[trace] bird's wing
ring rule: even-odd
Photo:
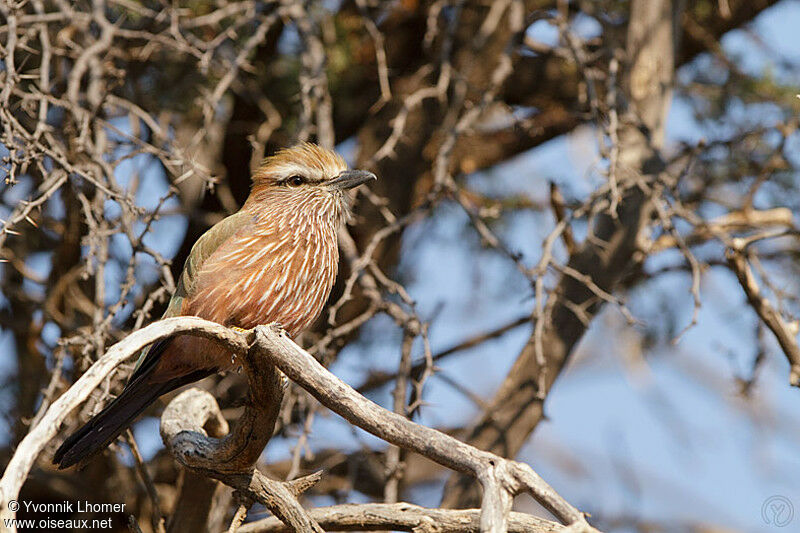
[[[212,227],[197,240],[186,260],[175,291],[162,318],[180,316],[184,301],[193,297],[196,286],[196,276],[205,261],[223,244],[240,230],[253,222],[253,215],[241,211],[226,218]]]
[[[196,276],[205,261],[224,243],[242,229],[253,222],[253,216],[249,213],[241,211],[224,219],[205,232],[194,244],[186,260],[175,291],[161,319],[183,315],[182,310],[185,302],[193,296],[196,285]],[[157,342],[143,350],[136,364],[131,381],[143,370],[142,365],[151,354],[153,363],[173,338],[171,337]]]

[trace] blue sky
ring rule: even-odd
[[[520,455],[579,508],[607,517],[638,516],[665,524],[707,523],[742,531],[765,531],[761,515],[762,502],[774,494],[786,496],[800,509],[800,429],[800,392],[787,386],[788,365],[770,337],[770,352],[751,400],[738,398],[735,378],[746,376],[756,348],[752,340],[756,322],[734,278],[726,271],[713,269],[702,279],[699,324],[687,333],[677,346],[661,346],[636,363],[621,361],[622,355],[636,349],[641,332],[627,326],[617,310],[608,307],[595,322],[545,404],[548,420],[541,424]],[[432,223],[412,230],[406,237],[407,264],[401,269],[423,316],[437,315],[430,332],[434,352],[528,312],[532,305],[526,283],[506,261],[471,247],[478,239],[464,228],[463,215],[455,208],[443,208]],[[471,184],[484,190],[523,193],[538,201],[547,199],[547,180],[552,179],[578,198],[594,188],[597,178],[590,170],[596,162],[595,135],[584,127],[487,172],[471,177]],[[441,363],[442,371],[485,398],[491,397],[530,334],[528,328],[520,328],[506,336]],[[688,275],[667,275],[628,295],[633,314],[651,324],[663,320],[666,307],[680,329],[691,321],[692,305]],[[763,13],[751,27],[769,48],[800,65],[800,1],[784,1]],[[374,326],[374,338],[345,353],[333,370],[355,385],[366,376],[365,368],[394,369],[397,363],[399,334],[388,344],[384,324]],[[422,421],[430,425],[470,423],[478,409],[468,400],[434,377],[428,387]],[[743,69],[754,74],[769,69],[784,83],[800,84],[800,68],[793,71],[776,64],[745,31],[736,30],[723,38],[725,50],[742,58]],[[553,228],[549,215],[526,213],[513,216],[502,233],[510,248],[523,251],[528,265],[537,260],[542,238]],[[670,110],[668,144],[716,135],[695,122],[687,102],[677,96]],[[333,443],[329,420],[311,442],[322,447]],[[436,504],[431,492],[422,491],[422,504]],[[388,405],[387,390],[381,399]]]

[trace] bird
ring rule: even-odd
[[[249,329],[262,324],[278,323],[292,338],[307,329],[319,316],[334,284],[338,267],[337,230],[349,218],[351,198],[347,191],[377,178],[371,171],[349,169],[342,157],[335,152],[311,143],[304,142],[281,150],[268,158],[253,172],[251,191],[241,209],[210,228],[193,245],[162,318],[181,316],[197,316],[232,328]],[[154,343],[143,351],[124,389],[111,403],[65,440],[54,454],[53,463],[62,469],[78,464],[83,465],[130,426],[135,418],[162,395],[218,372],[233,369],[235,357],[218,343],[196,336],[176,335]]]

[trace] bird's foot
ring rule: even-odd
[[[230,326],[230,328],[238,333],[246,335],[250,334],[250,330],[236,326]],[[237,357],[235,354],[231,354],[231,365],[237,365]],[[241,365],[238,368],[237,372],[240,373],[242,368]]]

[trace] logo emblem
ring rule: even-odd
[[[790,500],[784,496],[778,495],[773,495],[765,500],[762,505],[761,512],[762,519],[766,524],[778,527],[784,527],[791,523],[794,517],[794,507]]]

